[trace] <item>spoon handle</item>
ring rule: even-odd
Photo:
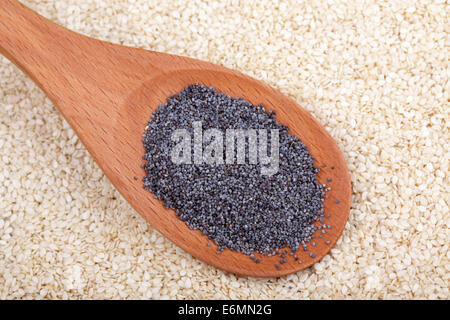
[[[58,53],[67,52],[70,48],[63,48],[68,43],[61,41],[65,33],[63,29],[24,6],[19,2],[15,0],[2,0],[0,4],[0,53],[4,55],[26,73],[40,85],[43,85],[42,80],[47,78],[53,73],[61,73],[60,63],[55,57]]]
[[[82,112],[84,108],[80,103],[76,111],[72,102],[79,101],[81,97],[92,94],[91,86],[97,79],[95,71],[89,74],[88,70],[95,70],[98,60],[88,59],[94,50],[101,51],[95,44],[100,41],[88,38],[64,28],[39,15],[15,0],[0,0],[0,52],[16,65],[38,84],[40,88],[44,91],[66,117],[66,119],[72,117],[74,112]]]
[[[67,102],[80,101],[81,97],[86,102],[92,97],[115,101],[118,92],[131,91],[144,79],[160,74],[162,69],[169,69],[172,65],[166,62],[168,55],[161,53],[135,48],[126,47],[94,39],[69,30],[52,22],[36,13],[15,0],[0,0],[0,52],[32,78],[57,106],[65,116],[74,111],[67,107]]]

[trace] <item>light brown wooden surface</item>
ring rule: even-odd
[[[33,79],[57,106],[114,186],[149,223],[176,244],[194,256],[214,266],[237,274],[261,277],[282,276],[308,267],[321,259],[334,245],[344,229],[350,208],[351,194],[350,178],[343,155],[332,138],[316,120],[296,103],[278,91],[258,81],[238,72],[223,67],[193,59],[111,44],[83,36],[52,23],[13,0],[0,0],[0,52],[16,64]],[[295,261],[292,256],[287,255],[288,262],[284,264],[279,263],[280,257],[264,257],[258,265],[247,256],[230,250],[217,254],[215,245],[207,246],[208,239],[198,231],[193,231],[177,218],[174,211],[167,209],[147,191],[143,189],[142,177],[146,174],[141,167],[144,150],[141,139],[151,113],[170,96],[193,82],[213,86],[218,90],[232,96],[242,97],[254,104],[263,103],[265,107],[277,111],[277,120],[289,126],[291,133],[301,138],[316,159],[316,164],[321,167],[318,179],[332,188],[325,203],[325,213],[331,213],[331,218],[325,218],[325,223],[332,226],[321,239],[316,238],[316,246],[307,245],[315,254],[315,258],[311,258],[308,251],[299,250],[297,254],[302,264]],[[277,270],[274,264],[280,264],[281,269]],[[329,239],[330,245],[324,244]],[[333,180],[327,183],[329,177]]]

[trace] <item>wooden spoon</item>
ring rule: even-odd
[[[330,135],[310,114],[296,103],[278,91],[242,73],[209,63],[189,58],[122,46],[104,42],[75,33],[53,23],[13,0],[2,0],[0,4],[0,52],[18,66],[37,83],[55,104],[112,183],[124,197],[149,223],[177,245],[203,261],[224,270],[243,275],[262,277],[272,277],[286,275],[308,267],[321,259],[336,242],[343,230],[349,213],[351,194],[350,178],[343,155]],[[264,257],[258,265],[247,256],[230,250],[218,254],[216,245],[207,246],[208,239],[198,231],[193,231],[177,218],[174,211],[167,209],[147,191],[143,189],[142,177],[146,174],[141,167],[144,150],[141,138],[151,113],[170,96],[193,82],[211,86],[231,96],[242,97],[254,104],[263,103],[265,107],[277,111],[277,120],[290,127],[290,133],[300,137],[316,160],[316,165],[322,167],[317,179],[332,188],[325,203],[325,213],[331,213],[330,217],[325,219],[325,223],[333,226],[320,238],[317,232],[315,247],[308,243],[308,252],[301,249],[296,253],[302,264],[287,254],[287,263],[280,264],[280,256]],[[310,256],[309,249],[315,254],[314,258]]]

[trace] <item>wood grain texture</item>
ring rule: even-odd
[[[261,277],[274,277],[293,273],[310,266],[326,255],[342,233],[348,217],[351,198],[350,178],[343,155],[330,135],[309,113],[283,94],[259,81],[238,72],[216,65],[194,59],[121,46],[96,40],[70,31],[47,20],[13,0],[0,0],[0,52],[12,61],[33,79],[55,104],[75,131],[87,149],[112,183],[130,204],[154,227],[176,244],[197,258],[221,269],[242,275]],[[312,259],[302,248],[296,253],[302,264],[287,256],[288,263],[280,265],[281,269],[277,270],[274,265],[279,263],[280,257],[266,257],[257,265],[248,256],[228,250],[218,254],[216,245],[207,246],[208,239],[198,231],[193,231],[177,218],[174,211],[167,209],[147,191],[143,189],[142,177],[146,174],[141,167],[144,150],[141,139],[150,114],[172,94],[193,83],[199,83],[210,86],[231,96],[242,97],[254,104],[263,103],[265,107],[277,111],[277,120],[289,126],[290,133],[300,137],[316,160],[316,165],[327,164],[318,175],[319,182],[329,184],[332,189],[325,203],[325,212],[332,215],[324,222],[332,226],[321,239],[317,239],[315,247],[308,246],[316,255]],[[330,177],[332,182],[325,182]]]

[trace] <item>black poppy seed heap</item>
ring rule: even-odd
[[[261,105],[255,106],[241,98],[233,98],[225,94],[217,92],[214,88],[196,84],[187,86],[179,93],[168,98],[166,104],[160,105],[151,117],[143,137],[145,152],[143,159],[147,161],[143,166],[147,174],[144,178],[144,188],[150,191],[169,208],[175,209],[177,216],[191,228],[199,230],[217,244],[220,252],[227,248],[249,255],[256,262],[260,262],[252,254],[256,252],[269,256],[279,253],[279,249],[287,247],[294,251],[298,249],[299,245],[309,241],[315,230],[313,223],[323,215],[323,203],[325,188],[317,182],[316,175],[319,171],[307,149],[300,139],[287,133],[288,128],[276,121],[273,111],[266,112]],[[201,121],[203,130],[214,128],[224,132],[228,129],[274,129],[279,129],[279,168],[277,173],[271,176],[261,174],[260,164],[248,164],[248,139],[246,143],[246,164],[203,164],[173,164],[170,153],[176,144],[170,137],[175,129],[185,129],[193,136],[193,121]],[[192,155],[194,152],[194,143],[192,142]]]

